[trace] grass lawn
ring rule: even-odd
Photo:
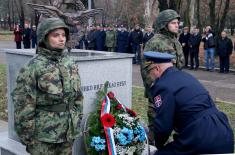
[[[4,65],[0,64],[0,119],[3,120],[7,120],[7,96],[6,98],[7,94],[7,87],[6,72],[6,65]]]
[[[14,35],[12,34],[5,33],[7,34],[5,34],[0,32],[0,41],[13,41],[14,39]],[[12,31],[12,33],[13,33],[13,32]]]

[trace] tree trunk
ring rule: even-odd
[[[222,32],[225,26],[226,18],[227,14],[229,10],[230,0],[226,0],[225,5],[224,11],[220,21],[219,23],[221,24],[219,24],[218,33]]]
[[[193,25],[194,27],[194,20],[195,8],[194,10],[195,6],[195,0],[190,0],[188,1],[189,5],[189,9],[188,13],[190,14],[188,14],[189,18],[189,30],[193,29],[192,28]]]
[[[169,3],[169,9],[172,9],[176,11],[177,12],[181,11],[180,10],[181,0],[170,0]]]
[[[235,23],[234,20],[235,22],[235,17],[233,13],[232,15],[230,14],[228,18],[229,23],[228,21],[231,33],[232,37],[233,36],[235,27]]]
[[[160,12],[169,8],[167,1],[168,0],[158,0],[159,4],[159,6],[158,4],[159,10]]]
[[[24,9],[22,0],[19,0],[20,10],[20,19],[19,17],[20,21],[20,25],[24,28],[25,18]]]
[[[185,20],[184,18],[185,23],[184,21],[184,26],[190,26],[190,20],[189,16],[190,6],[191,0],[188,0],[187,2],[187,6],[184,14],[185,16],[184,15]]]
[[[145,3],[145,13],[144,18],[145,16],[144,20],[145,18],[145,24],[146,26],[150,26],[152,27],[154,22],[156,18],[156,16],[158,5],[158,1],[156,0],[146,0]]]
[[[10,1],[11,0],[8,0],[8,6],[7,4],[8,10],[8,27],[10,31],[11,29],[11,22],[12,24],[11,15],[11,9],[10,4],[11,6]]]
[[[16,21],[15,16],[14,4],[13,0],[11,1],[12,3],[11,2],[12,15],[13,23],[14,25],[12,26],[14,26],[16,22],[15,19]]]
[[[145,5],[144,3],[145,8],[145,12],[144,16],[145,24],[146,26],[150,24],[151,13],[151,9],[150,6],[151,0],[145,0]]]
[[[202,27],[200,15],[200,0],[197,0],[196,4],[197,6],[197,12],[196,10],[197,16],[197,25],[200,31],[201,34],[203,30],[202,31]]]
[[[214,28],[216,15],[215,14],[215,4],[216,0],[210,0],[209,4],[210,18],[210,25],[212,28],[213,30]]]

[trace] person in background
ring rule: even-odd
[[[222,31],[221,34],[221,36],[218,40],[217,45],[216,43],[216,48],[218,52],[220,64],[220,73],[229,73],[230,59],[230,55],[232,54],[233,48],[233,44],[231,39],[227,37],[227,33],[224,31]]]
[[[105,42],[105,46],[106,46],[108,51],[111,52],[115,52],[117,37],[117,33],[114,28],[113,26],[109,26],[106,32],[105,31],[106,35]]]
[[[32,44],[32,48],[35,48],[37,44],[37,40],[36,27],[34,24],[32,27],[31,34]]]
[[[31,46],[31,29],[29,28],[29,24],[26,23],[24,28],[23,35],[23,41],[24,47],[25,49],[29,49]]]
[[[129,32],[127,32],[126,28],[122,25],[121,25],[118,32],[117,33],[117,43],[116,47],[117,45],[117,50],[116,50],[117,52],[126,53],[128,52],[128,46]]]
[[[146,32],[143,38],[143,50],[145,46],[145,45],[154,35],[153,31],[151,26],[149,26],[146,28]]]
[[[135,54],[135,56],[133,60],[133,64],[140,64],[140,58],[141,46],[143,42],[143,33],[140,28],[139,24],[136,24],[135,27],[135,29],[131,32],[129,40],[132,48],[132,54]]]
[[[96,28],[96,50],[101,51],[105,51],[105,42],[106,34],[102,25],[98,26]]]
[[[205,60],[206,70],[209,71],[213,72],[214,70],[214,63],[215,47],[215,36],[210,26],[206,26],[204,33],[204,35],[202,37],[202,42],[204,42],[204,54]]]
[[[16,49],[21,49],[22,36],[23,32],[19,25],[17,24],[14,30],[14,40],[16,43]]]
[[[194,27],[193,32],[190,36],[188,44],[189,45],[190,59],[190,69],[195,69],[196,71],[199,67],[199,48],[201,40],[201,36],[199,32],[199,29],[196,27]],[[195,67],[194,65],[195,63]]]
[[[91,25],[89,29],[88,35],[87,35],[88,49],[91,50],[96,50],[96,30],[94,25]]]
[[[188,27],[184,27],[183,29],[183,33],[180,34],[179,38],[179,42],[181,43],[183,50],[185,62],[185,66],[183,67],[188,68],[188,64],[189,52],[189,48],[188,44],[190,36],[189,29]]]

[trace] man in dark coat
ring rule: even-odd
[[[32,43],[32,48],[35,48],[37,44],[37,40],[36,27],[34,24],[32,27],[31,35]]]
[[[184,32],[180,34],[179,41],[181,44],[183,48],[183,50],[185,61],[185,68],[189,67],[188,66],[189,49],[188,43],[190,35],[189,30],[189,28],[188,27],[184,27],[183,31]]]
[[[120,28],[120,31],[117,32],[117,44],[116,48],[117,47],[116,51],[119,52],[123,53],[127,53],[128,43],[129,32],[127,32],[125,26],[124,28],[122,24]]]
[[[138,24],[136,25],[135,26],[134,32],[133,30],[130,35],[130,41],[129,39],[132,49],[132,53],[136,55],[135,56],[133,60],[134,65],[135,64],[139,64],[140,62],[140,51],[141,46],[140,46],[143,42],[143,34],[141,30],[140,31],[140,27]]]
[[[25,49],[29,49],[31,45],[30,46],[31,42],[30,39],[31,41],[31,29],[30,29],[28,24],[25,24],[25,26],[23,34],[23,41],[24,47]]]
[[[199,48],[201,40],[201,35],[199,33],[199,29],[195,27],[193,30],[193,34],[190,35],[189,42],[187,43],[189,43],[190,59],[190,67],[191,65],[190,69],[194,69],[197,70],[199,66],[199,57],[198,59],[199,52]],[[194,66],[194,60],[195,62],[195,69]]]
[[[228,73],[229,71],[229,63],[230,65],[229,61],[231,53],[232,55],[233,48],[233,44],[231,39],[227,37],[227,33],[224,31],[221,32],[221,37],[220,37],[216,46],[218,52],[220,63],[220,73]]]
[[[226,115],[218,110],[215,105],[208,92],[198,80],[191,75],[185,72],[179,70],[173,66],[172,59],[176,56],[166,53],[155,52],[145,52],[144,55],[149,64],[147,67],[150,77],[155,81],[150,89],[154,107],[156,112],[153,125],[154,131],[155,144],[158,150],[156,151],[154,155],[185,155],[208,154],[213,154],[234,153],[234,141],[233,132],[230,126]],[[173,130],[175,131],[172,142],[166,143]]]
[[[143,48],[145,48],[145,44],[154,36],[154,33],[152,31],[152,27],[150,26],[146,28],[146,32],[143,38]]]
[[[104,51],[105,49],[105,42],[106,34],[102,26],[97,26],[96,29],[96,50],[100,51]]]
[[[88,47],[89,50],[96,50],[96,33],[95,26],[91,26],[90,28],[90,32],[89,30],[87,37]]]

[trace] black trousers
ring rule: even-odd
[[[136,55],[135,56],[133,59],[133,64],[139,64],[140,62],[140,49],[141,51],[140,46],[139,44],[132,44],[132,53]]]
[[[17,49],[21,49],[21,41],[16,41],[16,47]]]
[[[225,56],[221,56],[219,57],[220,63],[220,72],[223,72],[221,73],[225,72],[229,72],[229,63],[230,65],[229,59],[229,55]]]
[[[31,44],[30,40],[25,41],[23,42],[24,44],[24,49],[30,49]]]
[[[197,69],[199,66],[199,60],[198,56],[199,52],[197,51],[194,51],[190,52],[190,66],[193,70],[194,66],[194,61],[195,63],[195,68]]]
[[[183,47],[183,51],[185,60],[185,67],[188,67],[188,62],[189,54],[189,50],[186,46],[184,49]]]

